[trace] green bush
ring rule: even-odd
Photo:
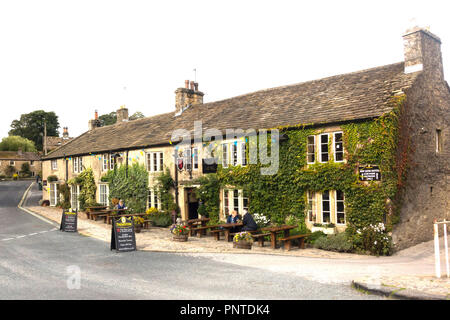
[[[353,252],[353,244],[345,232],[334,235],[329,235],[325,237],[321,237],[317,238],[314,244],[314,247],[320,249],[331,251],[340,252]]]
[[[315,231],[317,232],[313,232],[310,236],[306,238],[305,242],[310,244],[314,244],[318,238],[326,237],[326,234],[324,232],[320,231]]]
[[[161,227],[167,227],[171,225],[172,223],[172,219],[170,214],[163,212],[157,212],[159,213],[152,214],[148,216],[148,218],[152,223],[154,226]]]

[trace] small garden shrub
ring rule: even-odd
[[[167,227],[171,225],[172,225],[172,219],[170,214],[163,212],[159,212],[157,213],[156,213],[149,215],[149,220],[151,221],[154,226],[161,227]]]
[[[353,252],[353,245],[346,233],[340,233],[335,235],[329,235],[325,237],[320,237],[315,240],[314,247],[325,250],[339,252]]]
[[[306,243],[313,244],[315,243],[317,239],[324,237],[326,237],[326,234],[324,232],[320,231],[315,231],[317,232],[313,232],[305,241]]]

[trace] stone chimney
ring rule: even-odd
[[[63,139],[67,139],[69,138],[68,127],[63,127]]]
[[[198,90],[198,83],[193,81],[185,80],[185,88],[179,88],[175,91],[176,97],[175,110],[176,108],[176,115],[181,114],[183,110],[192,105],[203,104],[203,99],[204,93]]]
[[[100,120],[98,118],[98,112],[99,111],[95,110],[95,116],[93,120],[89,120],[88,124],[89,130],[89,131],[101,126]]]
[[[403,35],[404,43],[405,67],[405,73],[411,73],[421,71],[442,80],[444,79],[443,66],[441,51],[441,42],[440,38],[430,32],[428,28],[414,27],[406,31],[407,32]]]
[[[117,123],[120,123],[124,121],[128,121],[129,119],[128,113],[128,109],[123,106],[122,106],[116,111],[117,119]]]

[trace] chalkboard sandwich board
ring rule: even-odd
[[[380,166],[372,165],[368,165],[364,166],[360,166],[359,169],[359,177],[360,181],[381,181],[381,173],[379,167]]]
[[[118,252],[136,251],[136,245],[133,216],[129,218],[123,217],[117,219],[113,218],[111,238],[111,250],[115,249]]]
[[[60,228],[61,231],[72,232],[77,232],[77,210],[73,211],[72,209],[66,210],[63,209]]]

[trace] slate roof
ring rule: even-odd
[[[175,117],[175,112],[168,113],[94,129],[85,133],[47,155],[46,159],[56,158],[73,155],[79,155],[109,151],[139,148],[167,144],[174,130],[181,129],[193,131],[194,121],[202,120],[203,130],[214,128],[221,130],[228,128],[253,129],[267,129],[282,126],[294,126],[300,124],[322,124],[378,117],[391,110],[387,103],[396,91],[405,90],[410,87],[419,73],[405,74],[403,62],[346,74],[285,86],[258,91],[224,100],[191,106],[179,116]]]
[[[50,136],[46,137],[46,145],[48,150],[53,150],[60,147],[65,144],[74,139],[75,138],[70,137],[70,138],[57,137]]]
[[[0,160],[4,160],[25,161],[40,161],[41,159],[39,155],[37,153],[33,152],[24,152],[20,153],[15,151],[0,151]]]

